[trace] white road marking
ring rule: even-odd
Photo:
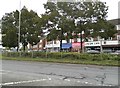
[[[3,86],[7,85],[11,85],[24,83],[30,83],[43,81],[48,80],[46,79],[40,79],[38,80],[34,80],[22,81],[14,82],[2,83],[0,85],[4,85]]]
[[[2,72],[1,74],[0,72],[0,75],[4,74],[6,74]]]
[[[51,80],[51,78],[48,78],[48,80]]]
[[[70,79],[65,79],[65,81],[70,81]]]
[[[42,79],[42,81],[48,80],[46,79]]]
[[[86,84],[88,84],[87,80],[85,83]]]
[[[61,80],[63,80],[63,76],[62,78],[58,78]]]
[[[9,73],[10,72],[12,71],[4,70],[0,70],[0,75]]]
[[[6,71],[4,70],[0,70],[1,71]]]
[[[0,70],[0,72],[11,72],[13,71],[4,70]]]
[[[3,70],[0,70],[1,73]]]
[[[94,83],[87,83],[92,85]]]

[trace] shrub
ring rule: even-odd
[[[7,52],[5,53],[4,53],[1,55],[8,57],[21,57],[19,56],[24,57],[30,57],[31,58],[32,57],[32,53],[33,53],[33,58],[46,58],[61,59],[68,59],[77,60],[75,59],[79,60],[83,60],[94,61],[98,61],[111,60],[120,61],[120,55],[105,54],[83,54],[72,52],[46,52],[48,53],[44,52]]]

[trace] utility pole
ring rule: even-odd
[[[63,29],[61,28],[59,28],[60,32],[60,52],[62,52],[62,41]],[[58,1],[56,0],[56,10],[58,10]],[[61,23],[62,23],[62,22],[61,21]]]
[[[19,27],[18,38],[18,51],[20,51],[20,35],[21,23],[21,0],[20,0],[19,7],[19,25],[18,29]]]
[[[82,36],[82,32],[81,30],[80,36],[80,40],[81,52],[81,54],[83,49],[82,44],[82,38],[83,40]]]
[[[63,30],[61,28],[60,32],[61,30],[60,35],[60,52],[62,52],[62,38]]]
[[[81,24],[82,26],[82,21],[80,19],[80,24],[79,24],[81,29],[80,30],[80,53],[82,53],[83,49],[82,42],[83,38],[82,34],[83,35],[82,27]]]
[[[100,51],[102,54],[103,50],[102,43],[102,39],[100,39]]]
[[[84,53],[83,40],[82,42],[83,39],[84,31],[81,31],[80,37],[81,45],[81,53]]]

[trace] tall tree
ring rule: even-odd
[[[9,47],[9,48],[13,47],[17,47],[18,46],[17,39],[17,28],[14,24],[14,18],[13,13],[8,13],[7,15],[6,13],[4,17],[3,15],[2,22],[2,28],[1,32],[3,36],[2,37],[2,45],[5,47]]]
[[[38,43],[39,41],[39,37],[37,36],[40,36],[41,30],[40,24],[39,21],[40,23],[40,18],[37,14],[37,13],[31,10],[32,11],[28,11],[26,7],[22,7],[24,8],[21,10],[21,41],[24,47],[24,51],[25,50],[25,46],[27,46],[27,43],[30,43],[32,46]]]
[[[74,28],[74,21],[71,19],[67,18],[67,16],[63,15],[63,14],[60,9],[59,9],[57,5],[59,5],[53,2],[52,4],[52,2],[48,2],[48,3],[44,5],[44,6],[46,10],[45,16],[49,19],[47,19],[47,23],[46,26],[47,24],[46,28],[47,28],[49,32],[48,37],[49,40],[54,39],[58,39],[59,37],[59,40],[61,35],[63,40],[64,39],[65,39],[64,35],[65,33],[69,34],[67,33],[71,34],[71,33]],[[69,38],[68,36],[67,39]]]
[[[54,28],[52,27],[55,31],[54,27],[55,29],[56,24],[63,30],[63,34],[66,33],[70,33],[68,32],[73,33],[73,32],[77,33],[81,33],[83,31],[85,32],[86,36],[87,37],[91,35],[91,29],[92,31],[92,36],[97,37],[97,36],[106,37],[112,36],[113,35],[108,33],[115,31],[114,32],[114,33],[116,32],[114,26],[115,25],[111,26],[110,26],[111,24],[107,22],[106,18],[107,16],[107,12],[108,8],[104,2],[93,2],[95,1],[87,2],[77,2],[73,0],[75,2],[49,2],[46,4],[45,5],[46,13],[49,18],[50,18],[49,21],[51,21],[53,24]],[[103,33],[101,33],[101,30],[105,32]],[[69,23],[72,22],[72,24]],[[70,36],[69,38],[71,38]]]
[[[38,16],[36,12],[32,11],[33,10],[28,11],[28,9],[24,6],[21,11],[21,20],[20,24],[21,22],[20,27],[20,41],[22,44],[24,48],[24,52],[25,50],[25,48],[29,42],[32,46],[33,46],[33,45],[38,43],[40,38],[39,38],[42,33],[41,26],[42,22],[40,17]],[[3,43],[4,46],[8,46],[9,45],[4,45],[5,44],[4,42],[8,42],[8,39],[11,40],[9,41],[13,43],[11,43],[10,44],[11,46],[9,47],[14,47],[13,45],[15,45],[12,41],[15,40],[14,43],[15,43],[18,45],[15,46],[19,45],[17,43],[18,42],[17,38],[18,40],[18,34],[19,18],[19,12],[17,9],[16,11],[12,11],[14,12],[8,14],[3,17],[3,21],[2,24],[3,22],[2,26],[3,24],[2,30],[2,34],[4,34],[3,39]],[[15,35],[14,38],[10,38],[13,37],[12,32],[13,33],[15,33],[14,36],[16,33],[16,37]],[[9,37],[10,36],[12,37]]]

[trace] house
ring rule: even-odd
[[[46,43],[46,39],[41,39],[43,40],[40,40],[37,44],[32,46],[31,44],[28,44],[28,48],[29,50],[38,51],[43,51]]]
[[[114,20],[109,20],[109,22],[115,25],[116,25],[117,31],[117,33],[113,35],[116,37],[112,38],[108,38],[106,41],[103,37],[101,40],[99,36],[96,38],[90,38],[88,42],[85,42],[85,46],[86,50],[90,49],[99,50],[99,52],[101,47],[103,51],[104,50],[112,50],[110,51],[120,50],[120,19],[112,19]]]
[[[51,41],[47,41],[45,47],[46,51],[53,52],[58,52],[60,49],[60,41],[58,40],[53,40]]]
[[[45,49],[50,52],[59,52],[60,50],[60,40],[54,40],[52,41],[47,41],[46,46],[45,44]],[[62,40],[62,46],[61,47],[63,51],[68,51],[71,47],[72,46],[71,43],[67,43],[67,41],[66,40]]]
[[[96,50],[101,51],[101,49],[100,49],[102,46],[102,50],[112,50],[110,51],[120,50],[120,41],[116,40],[98,40],[100,41],[95,41],[85,42],[85,46],[86,50]]]

